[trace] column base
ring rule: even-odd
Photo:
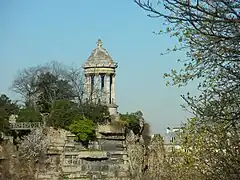
[[[114,104],[109,104],[107,105],[109,110],[110,115],[116,115],[119,113],[117,111],[118,105]]]

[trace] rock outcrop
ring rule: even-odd
[[[127,155],[125,138],[123,129],[117,129],[110,125],[106,125],[102,126],[99,126],[97,132],[97,140],[89,143],[87,147],[82,145],[81,143],[75,141],[75,135],[71,134],[71,133],[64,130],[54,130],[53,128],[49,128],[47,137],[49,137],[50,144],[48,150],[46,164],[49,164],[48,168],[44,170],[38,175],[38,179],[45,180],[53,180],[61,178],[72,179],[78,180],[85,179],[129,179],[129,170],[128,155]]]

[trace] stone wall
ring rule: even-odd
[[[114,132],[111,127],[101,127],[98,132],[98,137],[96,141],[89,143],[88,147],[83,146],[81,143],[74,141],[74,135],[64,130],[56,130],[52,129],[52,128],[48,130],[48,136],[50,141],[50,145],[48,150],[48,154],[47,163],[51,164],[47,170],[43,171],[38,175],[38,179],[45,180],[53,180],[61,178],[64,179],[79,179],[77,180],[86,179],[104,179],[108,180],[113,179],[129,179],[129,171],[128,156],[126,150],[124,134],[118,132]]]

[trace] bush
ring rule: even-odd
[[[77,141],[85,141],[94,140],[96,138],[95,129],[96,128],[94,122],[84,117],[84,116],[79,115],[75,117],[69,127],[70,132],[71,132],[76,135]]]

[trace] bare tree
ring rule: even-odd
[[[21,95],[24,102],[25,103],[31,103],[35,102],[36,96],[38,91],[37,86],[38,77],[43,71],[44,73],[44,67],[38,66],[34,67],[31,67],[23,70],[19,72],[16,78],[13,82],[12,87],[11,87],[13,91]],[[35,104],[32,105],[35,106]]]
[[[42,166],[46,166],[46,164],[44,164],[45,158],[46,160],[48,145],[49,147],[49,141],[45,134],[42,128],[40,128],[33,131],[29,134],[26,137],[25,135],[22,141],[21,141],[18,149],[19,153],[19,158],[20,162],[24,163],[26,167],[28,167],[29,174],[31,174],[37,178],[40,168],[45,168]]]
[[[78,102],[82,103],[83,99],[84,85],[84,80],[82,71],[79,69],[71,67],[68,67],[56,61],[51,62],[46,64],[40,65],[33,67],[26,68],[19,72],[16,78],[12,84],[12,90],[17,93],[21,95],[23,102],[28,105],[33,106],[36,110],[37,106],[37,102],[41,96],[42,100],[46,101],[49,103],[53,103],[53,101],[58,99],[60,93],[65,93],[63,98],[65,98],[67,92],[69,97],[70,95],[71,100],[78,98]],[[41,95],[44,90],[44,94],[45,92],[44,99]]]
[[[46,166],[46,164],[44,164],[44,159],[46,158],[47,148],[49,144],[47,139],[42,129],[35,129],[37,130],[33,131],[28,135],[24,136],[22,140],[20,142],[18,150],[16,148],[12,143],[8,142],[2,143],[1,146],[5,157],[4,162],[0,162],[0,167],[1,171],[0,175],[1,179],[17,180],[18,179],[23,180],[27,179],[30,180],[34,180],[38,175],[39,169]]]
[[[36,107],[37,101],[41,92],[39,92],[39,79],[45,75],[49,74],[46,81],[50,79],[50,75],[54,77],[60,81],[65,81],[70,85],[71,89],[72,100],[76,100],[80,104],[84,103],[88,97],[85,95],[91,96],[86,91],[88,87],[86,85],[90,86],[89,82],[86,84],[86,79],[84,75],[83,69],[81,66],[80,68],[67,66],[56,61],[51,62],[46,64],[40,65],[33,67],[26,68],[22,70],[17,74],[16,78],[13,82],[11,87],[13,91],[21,95],[23,101],[35,107]],[[99,78],[95,80],[92,90],[93,101],[90,103],[99,103],[99,99],[101,101],[106,94],[106,92],[100,92],[100,80]],[[48,101],[52,102],[57,99],[58,92],[53,90],[57,87],[53,86],[49,89],[46,82],[41,84],[41,88],[45,90],[45,93],[47,93]],[[66,87],[65,90],[63,85],[62,91],[66,90]],[[103,103],[105,102],[100,102]]]
[[[30,159],[36,161],[34,162],[38,162],[44,154],[46,154],[47,147],[49,143],[48,143],[47,139],[43,133],[43,129],[41,128],[31,131],[31,133],[26,136],[24,136],[20,143],[19,148],[19,155],[20,159]]]
[[[163,138],[159,135],[155,135],[152,139],[149,146],[147,150],[147,166],[145,174],[151,178],[149,179],[153,179],[160,180],[165,178],[164,176],[164,172],[166,172],[166,170],[163,165],[165,156],[165,150],[163,144]]]
[[[78,68],[70,67],[68,71],[65,74],[66,81],[67,79],[71,85],[73,89],[73,91],[75,94],[75,98],[77,98],[78,103],[81,104],[83,103],[84,99],[84,83],[85,85],[84,79],[84,75],[82,69],[83,68]]]
[[[186,58],[183,62],[185,66],[179,71],[173,69],[170,74],[165,74],[165,77],[170,77],[173,85],[182,86],[186,85],[190,81],[198,79],[198,87],[195,87],[202,93],[197,97],[193,97],[188,94],[182,97],[187,104],[186,108],[192,112],[196,118],[187,123],[191,132],[188,136],[187,147],[195,148],[189,150],[192,157],[188,155],[182,157],[186,162],[184,171],[199,174],[205,179],[239,179],[240,169],[239,170],[240,162],[238,157],[239,151],[239,145],[240,117],[240,62],[240,1],[220,0],[211,1],[207,0],[164,0],[155,2],[150,0],[134,0],[141,8],[150,13],[149,16],[163,18],[166,30],[161,29],[160,33],[167,33],[177,38],[179,42],[179,46],[169,50],[169,52],[185,49],[187,51]],[[189,176],[181,176],[183,177],[189,180]],[[226,135],[231,133],[231,137]]]

